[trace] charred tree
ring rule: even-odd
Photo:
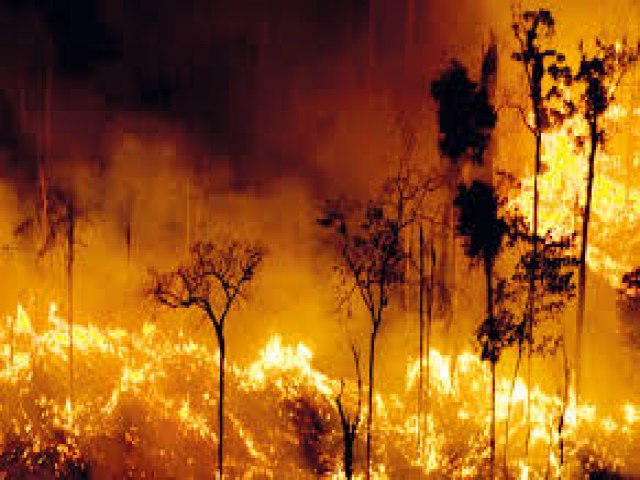
[[[236,307],[254,277],[266,253],[265,248],[258,244],[230,240],[218,243],[196,243],[192,246],[189,260],[172,271],[164,273],[152,272],[152,284],[148,293],[161,304],[173,309],[197,307],[203,311],[213,326],[219,348],[219,394],[218,423],[219,431],[218,454],[218,478],[223,479],[224,413],[224,382],[226,353],[224,328],[225,322],[232,308]]]

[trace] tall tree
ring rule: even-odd
[[[439,149],[442,157],[448,159],[445,176],[447,188],[447,194],[444,202],[440,262],[440,272],[438,284],[438,299],[441,310],[448,313],[447,318],[451,319],[452,313],[451,299],[453,294],[455,271],[455,231],[454,218],[451,203],[456,194],[456,186],[459,180],[462,163],[468,161],[477,164],[482,164],[484,154],[490,142],[491,134],[497,119],[496,111],[489,101],[489,93],[492,62],[489,52],[483,70],[483,83],[479,84],[470,79],[466,67],[456,60],[431,84],[431,95],[438,105]]]
[[[617,44],[605,44],[597,38],[594,55],[588,56],[582,43],[580,47],[582,56],[579,68],[573,79],[581,89],[576,110],[582,114],[588,125],[588,163],[585,207],[584,205],[580,247],[578,285],[578,301],[576,321],[576,396],[580,396],[582,392],[582,368],[583,334],[585,318],[586,290],[586,264],[589,227],[591,216],[596,155],[598,150],[605,142],[604,116],[615,97],[616,88],[630,68],[638,59],[640,47],[630,48],[625,41]],[[584,139],[579,138],[579,144],[583,143]]]
[[[375,350],[380,327],[384,321],[394,290],[405,282],[407,253],[403,236],[419,215],[422,202],[426,194],[434,188],[432,181],[423,181],[413,170],[401,168],[398,174],[386,180],[375,197],[364,203],[342,199],[327,201],[323,207],[317,223],[330,232],[329,238],[338,257],[336,268],[348,293],[358,295],[367,311],[371,324],[369,339],[367,431],[366,429],[366,478],[371,478],[372,432],[374,413],[374,390]]]
[[[195,307],[202,310],[213,325],[219,349],[219,388],[218,421],[219,432],[218,453],[218,478],[223,479],[224,413],[224,380],[226,351],[224,326],[229,313],[236,306],[248,288],[264,258],[266,251],[263,245],[235,240],[224,240],[217,243],[195,243],[191,248],[189,260],[179,266],[175,270],[163,273],[151,272],[153,282],[148,293],[163,305],[173,309]]]
[[[549,127],[551,119],[547,107],[545,85],[545,79],[551,79],[548,69],[550,60],[554,66],[564,62],[564,56],[553,49],[546,48],[545,44],[554,36],[555,20],[549,10],[541,9],[534,11],[525,11],[516,15],[512,27],[519,48],[512,54],[512,58],[523,65],[526,76],[529,99],[533,113],[533,122],[527,121],[527,125],[535,140],[533,200],[533,217],[531,223],[532,257],[538,258],[538,247],[539,199],[538,182],[542,169],[542,134]],[[536,275],[530,275],[530,280],[528,298],[528,337],[529,341],[528,360],[528,377],[529,395],[527,403],[527,423],[530,430],[530,421],[531,361],[533,350],[532,344],[535,306]]]
[[[482,345],[482,359],[490,362],[492,385],[491,393],[492,405],[490,447],[490,470],[491,478],[495,478],[496,426],[496,365],[498,361],[500,352],[500,345],[504,336],[500,330],[494,312],[493,270],[497,256],[501,249],[507,230],[507,224],[498,214],[498,201],[493,187],[480,181],[474,181],[470,186],[460,185],[454,203],[458,210],[457,230],[464,240],[465,254],[471,259],[482,264],[486,283],[486,316],[478,332],[478,337]]]

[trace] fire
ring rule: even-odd
[[[20,305],[0,337],[4,361],[0,376],[4,398],[0,415],[5,451],[17,448],[37,472],[37,463],[45,454],[54,459],[59,470],[71,459],[79,465],[89,461],[105,468],[113,461],[132,475],[179,471],[187,463],[190,476],[207,476],[214,466],[210,453],[218,440],[216,424],[217,388],[217,352],[182,333],[171,338],[158,324],[144,322],[139,330],[103,327],[93,323],[74,323],[78,387],[73,404],[67,397],[68,324],[52,303],[42,332],[36,329],[26,309]],[[304,440],[295,422],[314,410],[323,424],[321,450],[332,478],[342,478],[339,450],[341,435],[334,403],[341,381],[314,368],[312,351],[304,344],[286,345],[280,335],[273,336],[250,365],[229,364],[227,386],[230,398],[226,417],[231,474],[273,476],[282,471],[297,472],[297,478],[305,478],[309,471],[299,452]],[[407,366],[406,388],[399,392],[381,392],[376,399],[376,436],[379,440],[374,465],[376,479],[392,478],[404,471],[417,478],[439,471],[451,478],[482,478],[488,457],[487,440],[490,415],[488,366],[468,350],[453,357],[433,349],[430,355],[429,407],[426,415],[423,450],[417,448],[416,386],[419,364],[411,359]],[[508,375],[498,378],[497,416],[503,439],[508,407],[511,401],[509,469],[522,478],[543,478],[547,468],[559,473],[557,420],[561,414],[562,399],[535,384],[531,392],[532,446],[528,459],[521,448],[526,429],[524,410],[528,396],[526,383],[518,377],[513,385]],[[572,393],[565,408],[565,463],[575,469],[585,454],[611,465],[623,465],[627,457],[624,448],[640,435],[640,406],[628,401],[617,410],[601,412],[593,405],[577,405]],[[106,443],[116,445],[110,458],[95,448]],[[11,467],[6,455],[0,458],[0,469]],[[348,382],[346,392],[352,392],[354,385]]]
[[[636,168],[640,163],[640,156],[631,153],[626,166],[621,165],[621,157],[606,150],[599,150],[596,157],[590,240],[587,261],[590,268],[604,276],[613,287],[619,287],[622,275],[636,267],[631,253],[632,249],[624,249],[628,237],[621,241],[626,232],[631,232],[640,218],[640,189],[622,180],[619,171],[624,170],[630,176],[629,168]],[[581,219],[580,210],[584,205],[586,192],[587,164],[586,153],[577,149],[574,137],[587,135],[585,121],[579,116],[568,121],[556,130],[544,133],[542,137],[543,146],[542,151],[543,173],[539,178],[540,207],[539,214],[539,233],[550,232],[553,236],[570,235],[578,230]],[[532,214],[533,176],[523,179],[521,193],[510,202],[511,207],[517,209],[530,219]],[[612,130],[631,115],[630,110],[614,103],[608,110],[605,118]]]

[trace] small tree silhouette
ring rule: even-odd
[[[341,390],[335,400],[340,417],[343,436],[343,463],[346,479],[351,480],[354,472],[353,466],[354,460],[354,447],[359,426],[361,421],[362,399],[362,381],[360,363],[360,356],[354,344],[352,342],[351,349],[354,362],[354,368],[356,373],[357,387],[357,404],[354,413],[350,415],[346,410],[343,403],[344,387],[344,379],[341,383]]]
[[[504,341],[504,333],[496,320],[494,312],[493,270],[496,259],[502,247],[503,241],[507,232],[507,223],[498,216],[498,199],[492,186],[480,181],[474,181],[470,187],[460,184],[454,204],[458,209],[457,231],[464,239],[465,254],[471,259],[483,265],[486,284],[486,317],[478,330],[478,339],[482,347],[482,359],[491,363],[492,390],[492,414],[490,448],[491,453],[490,462],[491,478],[495,478],[496,425],[495,420],[496,393],[495,370],[500,354],[501,346]]]
[[[236,306],[254,277],[266,254],[266,250],[262,245],[232,240],[216,243],[195,243],[191,248],[190,260],[173,270],[165,273],[151,272],[152,282],[149,292],[158,302],[170,308],[190,308],[195,307],[203,310],[214,327],[220,355],[219,370],[219,401],[218,420],[219,426],[218,461],[218,478],[223,479],[224,410],[225,339],[224,328],[225,322],[232,308]]]

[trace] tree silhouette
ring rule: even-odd
[[[344,379],[341,383],[341,390],[335,400],[336,406],[339,412],[343,437],[343,463],[346,479],[351,480],[353,476],[354,448],[358,430],[361,421],[362,399],[362,380],[360,364],[360,355],[352,342],[351,349],[354,362],[354,368],[356,373],[357,389],[357,403],[354,414],[350,415],[346,410],[343,402],[344,388]]]
[[[234,240],[227,240],[216,243],[202,242],[192,245],[189,260],[172,271],[164,273],[151,272],[152,284],[148,293],[163,305],[172,308],[198,308],[204,311],[214,328],[219,349],[220,358],[219,365],[219,401],[218,420],[219,424],[218,467],[219,478],[223,479],[224,410],[225,338],[224,330],[225,322],[232,308],[236,306],[254,277],[266,254],[266,250],[262,245]]]
[[[492,131],[497,121],[497,114],[489,99],[490,76],[492,67],[492,52],[490,49],[483,65],[483,81],[481,85],[470,79],[466,67],[456,60],[431,84],[431,96],[438,103],[439,147],[441,156],[448,159],[446,174],[447,198],[444,203],[442,237],[442,251],[440,257],[440,277],[438,283],[438,302],[440,309],[448,313],[449,324],[452,316],[451,296],[454,286],[453,281],[447,286],[447,277],[452,278],[456,275],[450,271],[455,268],[455,231],[454,218],[451,203],[456,194],[456,186],[459,180],[461,166],[464,161],[469,161],[475,164],[481,164],[486,150],[489,145]]]
[[[371,325],[369,345],[368,382],[369,380],[366,443],[366,476],[370,479],[371,465],[374,383],[375,349],[380,327],[385,318],[392,294],[397,287],[406,282],[405,268],[408,257],[403,236],[410,225],[414,223],[421,213],[421,205],[427,193],[435,188],[433,179],[425,180],[413,170],[401,168],[396,175],[386,180],[374,198],[364,203],[342,199],[327,201],[322,209],[318,224],[330,232],[329,238],[338,257],[335,269],[341,278],[348,298],[356,292],[368,312]]]
[[[492,382],[492,414],[490,448],[491,453],[490,462],[491,478],[495,478],[496,424],[495,419],[496,393],[495,370],[500,354],[500,349],[504,336],[496,319],[494,311],[493,269],[507,232],[507,223],[498,216],[498,199],[492,186],[480,181],[474,181],[470,187],[460,185],[454,203],[458,210],[457,231],[463,237],[465,253],[472,261],[480,262],[483,266],[486,284],[486,316],[478,331],[478,338],[482,347],[482,359],[490,362]]]
[[[585,205],[583,215],[579,261],[578,288],[578,304],[576,322],[576,397],[581,395],[583,335],[585,316],[586,290],[586,262],[595,170],[596,151],[605,143],[605,132],[603,118],[615,97],[615,91],[625,75],[638,59],[640,44],[633,49],[624,41],[618,44],[606,44],[596,38],[595,54],[588,57],[583,44],[580,45],[581,59],[579,68],[573,80],[581,89],[576,110],[582,114],[588,125],[588,167]],[[578,145],[583,144],[585,139],[578,137]]]
[[[542,170],[541,148],[543,132],[551,126],[553,117],[547,101],[556,91],[552,85],[548,92],[544,90],[544,80],[553,78],[549,70],[549,61],[553,71],[559,72],[564,56],[553,49],[545,48],[544,43],[554,36],[555,20],[549,10],[540,9],[535,11],[526,11],[516,14],[512,26],[513,31],[518,44],[518,50],[511,55],[513,59],[522,64],[526,75],[529,99],[533,113],[533,121],[531,125],[528,121],[527,126],[535,139],[533,209],[533,216],[531,228],[532,252],[533,259],[538,257],[538,239],[539,201],[538,180]],[[535,275],[531,275],[528,296],[529,342],[533,340],[533,332],[535,305]],[[530,411],[531,363],[533,344],[529,343],[528,364],[528,377],[529,395],[527,403],[527,428],[530,429]]]

